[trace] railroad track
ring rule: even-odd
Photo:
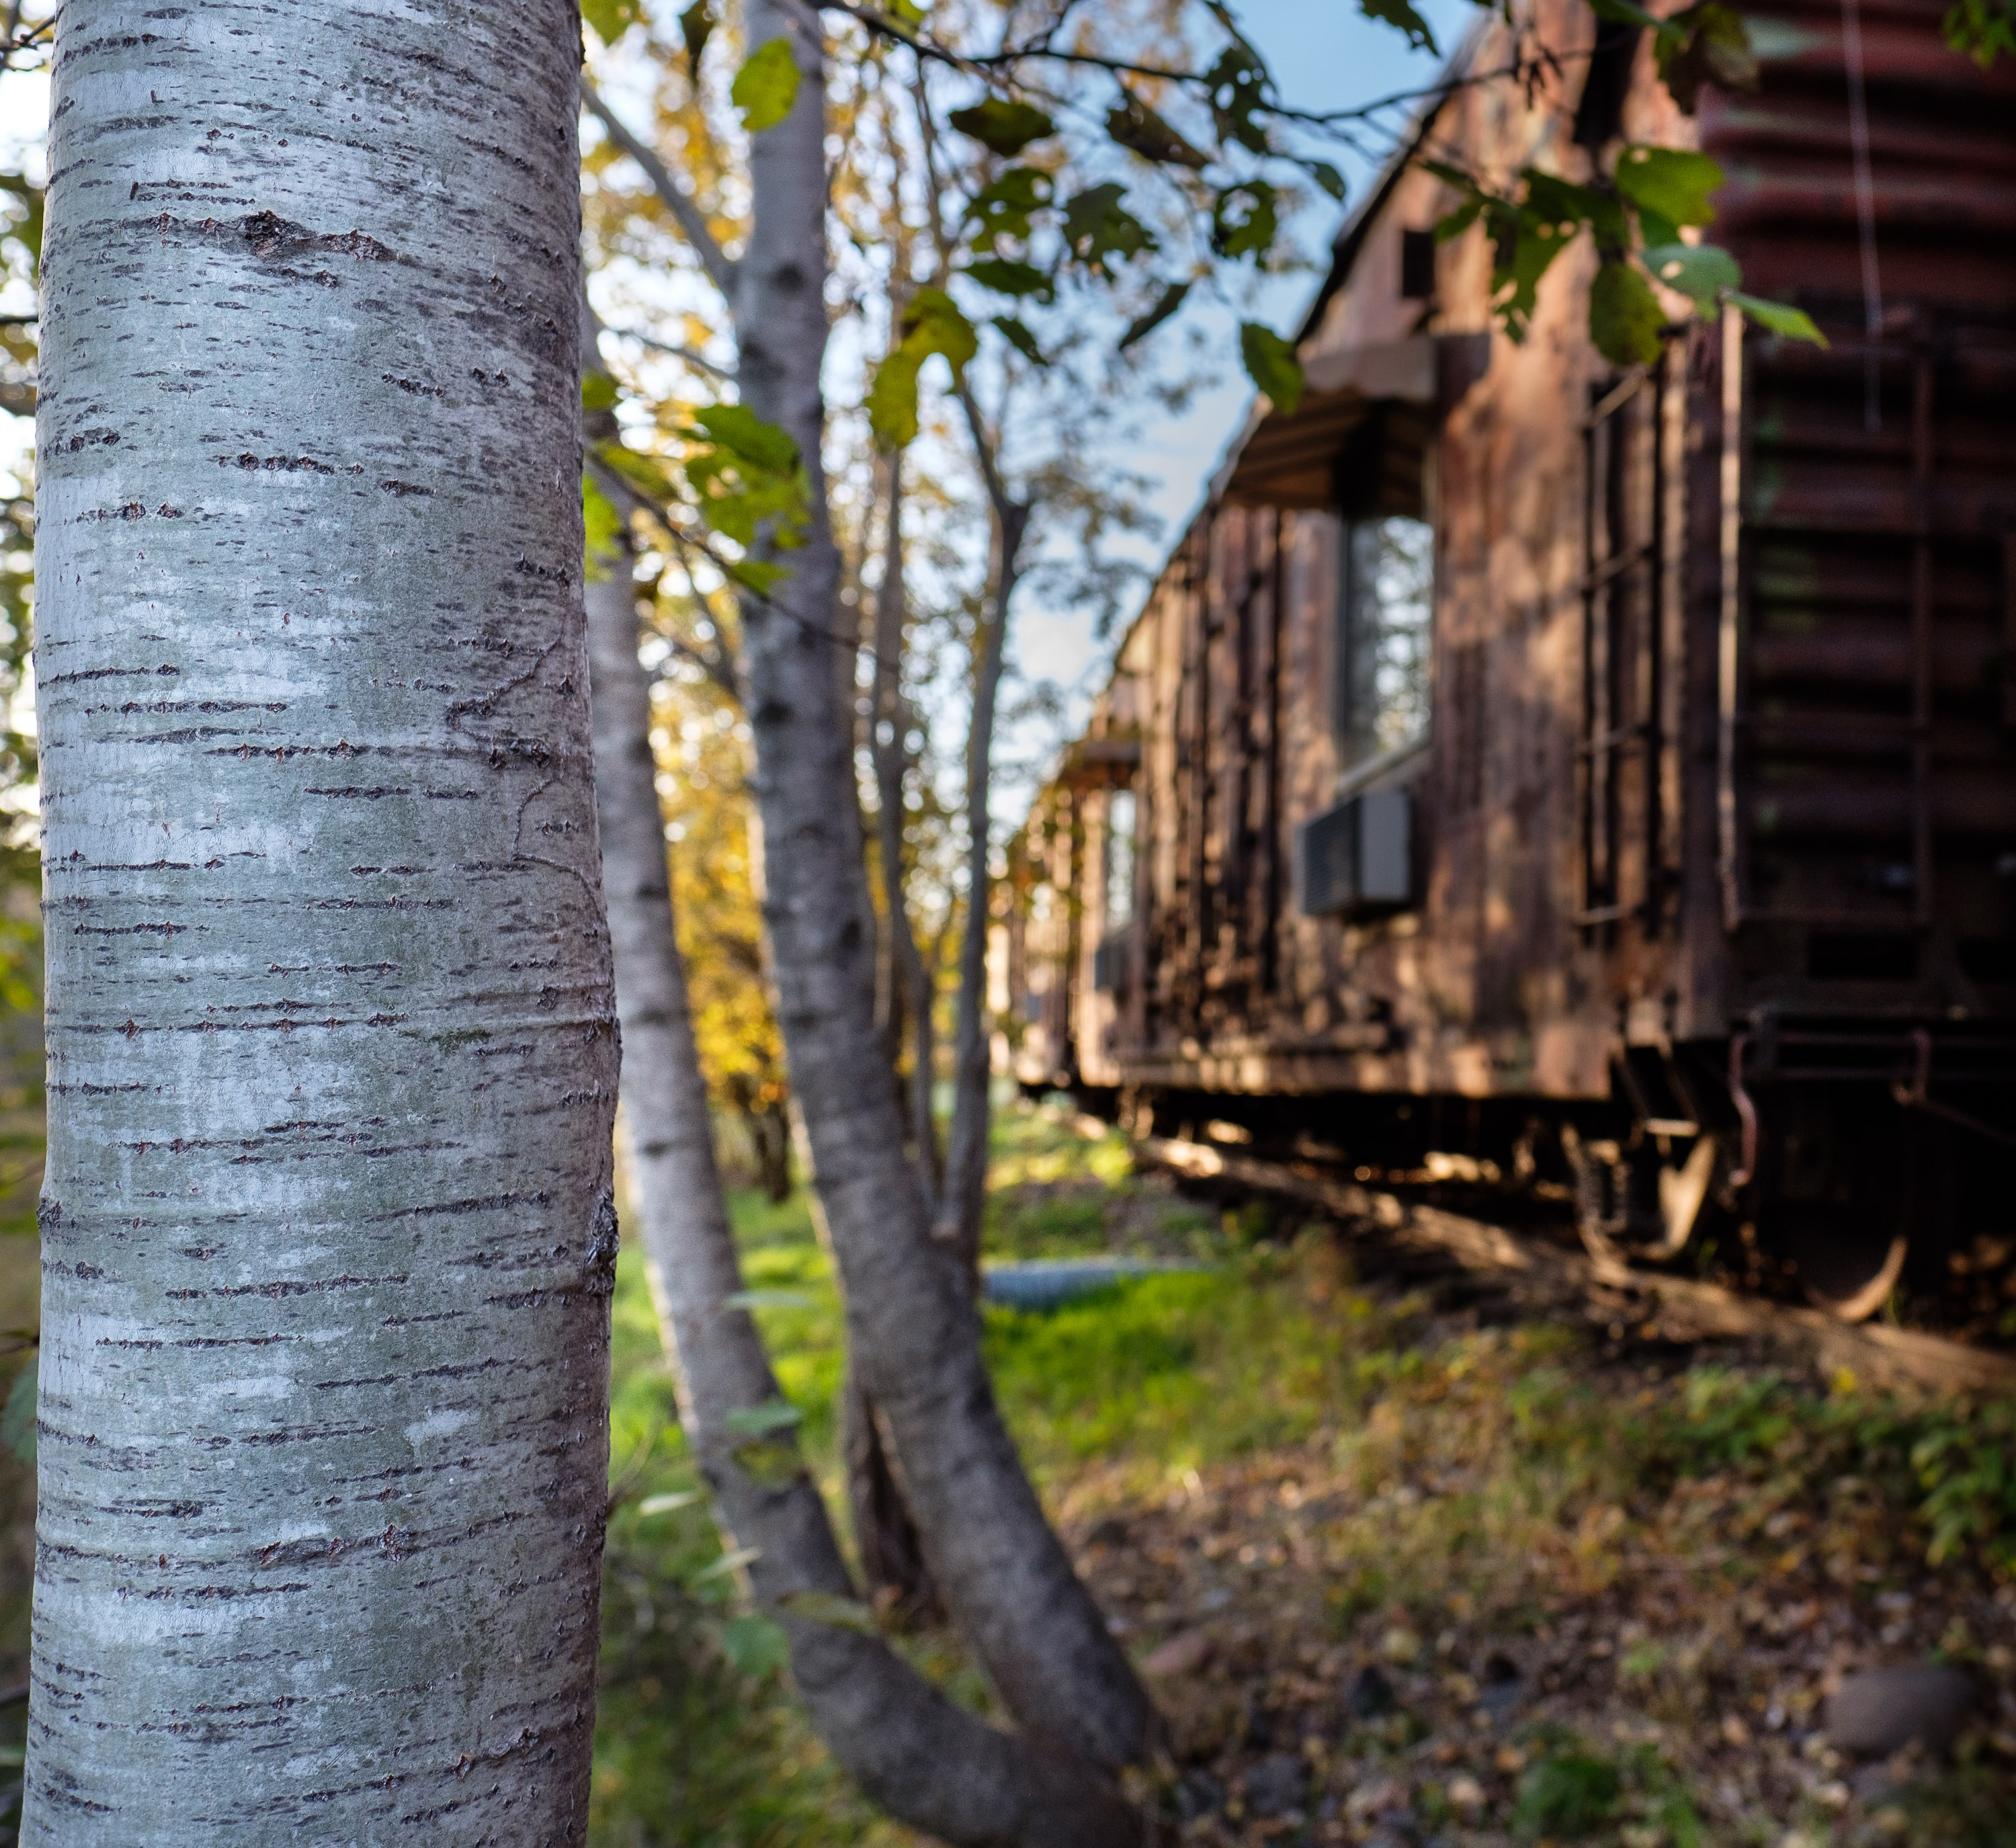
[[[1951,1391],[2016,1392],[2016,1356],[1886,1324],[1848,1324],[1820,1310],[1744,1295],[1718,1286],[1561,1248],[1546,1241],[1340,1176],[1312,1162],[1264,1160],[1202,1142],[1150,1137],[1132,1140],[1136,1162],[1198,1182],[1229,1185],[1317,1208],[1395,1252],[1490,1276],[1534,1310],[1559,1310],[1569,1302],[1607,1309],[1613,1327],[1677,1343],[1733,1339],[1760,1342],[1830,1374],[1845,1367],[1861,1382],[1888,1385],[1906,1382]]]

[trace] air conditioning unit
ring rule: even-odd
[[[1388,789],[1358,794],[1309,820],[1296,830],[1295,892],[1298,908],[1306,917],[1357,916],[1409,908],[1416,902],[1413,879],[1412,794],[1406,789]]]

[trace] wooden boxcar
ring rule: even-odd
[[[1018,843],[1022,886],[996,984],[1018,1075],[1120,1103],[1136,1124],[1224,1121],[1378,1159],[1416,1144],[1524,1160],[1549,1136],[1580,1184],[1589,1236],[1677,1250],[1712,1204],[1827,1301],[1864,1312],[1913,1263],[2011,1217],[2000,1177],[2016,1130],[2016,84],[1944,45],[1942,0],[1775,0],[1748,16],[1763,78],[1755,95],[1704,92],[1697,118],[1680,115],[1653,74],[1650,45],[1543,0],[1540,31],[1578,55],[1532,97],[1503,82],[1452,88],[1413,140],[1502,181],[1530,162],[1577,179],[1618,142],[1701,147],[1729,175],[1709,236],[1739,258],[1750,290],[1805,307],[1829,337],[1826,350],[1675,312],[1658,364],[1619,371],[1587,339],[1588,240],[1555,261],[1522,344],[1493,328],[1489,250],[1478,229],[1438,247],[1431,233],[1455,196],[1401,157],[1345,228],[1300,341],[1309,389],[1293,416],[1259,404],[1119,648],[1110,682]],[[1502,26],[1472,40],[1470,70],[1506,61]]]

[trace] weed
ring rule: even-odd
[[[1514,1817],[1515,1828],[1524,1838],[1564,1837],[1571,1839],[1584,1838],[1616,1815],[1623,1790],[1622,1776],[1615,1764],[1564,1742],[1531,1764],[1521,1781]]]

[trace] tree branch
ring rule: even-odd
[[[708,227],[704,214],[692,195],[682,187],[649,145],[632,133],[605,102],[584,71],[579,81],[582,104],[598,119],[614,143],[639,166],[660,200],[671,213],[713,282],[724,295],[733,295],[739,266],[725,255]]]
[[[604,488],[650,518],[679,552],[691,578],[689,557],[695,553],[707,560],[739,593],[752,598],[768,612],[837,647],[867,655],[873,662],[880,659],[873,648],[783,607],[754,586],[736,576],[733,563],[718,554],[705,540],[672,517],[671,513],[591,452],[586,463]],[[699,657],[712,679],[740,703],[743,697],[733,664],[723,651],[718,668],[704,656]]]
[[[725,567],[704,546],[697,544],[668,514],[591,452],[587,464],[603,488],[645,514],[663,531],[681,554],[690,585],[692,579],[691,566],[685,554],[689,546],[700,551],[725,575]],[[743,694],[733,659],[725,646],[718,643],[713,650],[702,650],[679,637],[668,635],[663,637],[675,652],[697,664],[720,690],[740,705]]]
[[[605,325],[605,330],[617,337],[634,340],[650,350],[679,358],[700,370],[730,384],[736,382],[736,374],[733,369],[722,367],[692,348],[668,341],[635,330]]]

